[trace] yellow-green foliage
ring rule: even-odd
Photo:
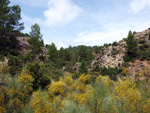
[[[5,107],[4,106],[0,106],[0,113],[5,113]]]
[[[72,85],[73,80],[71,75],[67,74],[68,75],[64,75],[64,77],[59,80],[62,81],[66,83],[66,85],[70,86],[71,85]]]
[[[125,74],[125,76],[128,72],[128,68],[124,68],[122,72],[122,74]]]
[[[0,113],[5,113],[5,108],[8,98],[7,99],[8,95],[7,93],[8,93],[6,89],[4,88],[6,87],[0,86]]]
[[[25,103],[29,100],[28,97],[29,97],[31,92],[33,91],[32,87],[33,83],[32,85],[33,80],[34,80],[32,76],[28,70],[23,69],[21,73],[18,77],[18,82],[20,82],[21,83],[19,89],[13,89],[15,90],[19,90],[16,92],[20,94],[17,95],[20,95],[21,100]]]
[[[78,80],[73,79],[71,75],[67,74],[61,77],[59,81],[53,81],[49,86],[48,84],[47,89],[43,90],[38,90],[33,92],[32,86],[33,78],[28,70],[23,69],[21,73],[18,77],[14,78],[11,87],[0,86],[0,113],[8,112],[13,113],[23,112],[25,105],[31,105],[30,108],[34,113],[58,113],[62,112],[67,113],[84,113],[82,112],[89,113],[120,113],[124,112],[135,113],[150,113],[150,101],[149,94],[150,90],[142,89],[149,86],[148,82],[143,83],[138,81],[138,83],[132,78],[128,77],[124,77],[115,81],[111,80],[108,76],[101,76],[103,75],[98,76],[94,84],[90,84],[91,75],[81,75]]]
[[[32,83],[34,79],[33,78],[30,72],[28,71],[30,70],[23,69],[21,73],[18,77],[18,81],[21,82],[21,86],[22,98],[26,99],[29,95],[31,91],[32,93],[33,90],[32,86],[33,84]]]
[[[55,96],[60,95],[65,96],[66,92],[69,91],[69,87],[67,86],[65,82],[61,81],[57,81],[59,82],[52,83],[49,87],[48,89],[50,97],[51,96]]]
[[[139,76],[145,77],[146,81],[147,80],[150,78],[150,65],[147,66],[143,68],[145,69],[143,69],[139,72]]]
[[[150,99],[148,99],[145,104],[143,110],[144,113],[150,113]]]
[[[114,94],[116,101],[125,102],[125,107],[126,105],[127,109],[133,113],[136,112],[140,112],[141,110],[142,104],[141,106],[142,101],[141,92],[136,88],[136,84],[134,80],[133,79],[124,77],[124,80],[121,80],[117,82],[117,85],[114,90]]]
[[[85,74],[81,75],[79,79],[78,80],[78,89],[82,92],[83,91],[84,93],[85,86],[85,82],[90,79],[90,75],[83,75]]]
[[[17,98],[13,98],[15,99],[10,99],[7,106],[8,108],[10,113],[13,113],[22,112],[24,108],[24,104]]]
[[[97,84],[98,82],[102,82],[107,86],[108,86],[112,87],[113,85],[113,81],[108,77],[110,76],[105,76],[99,75],[96,80]]]
[[[28,83],[32,83],[34,79],[33,78],[29,71],[30,70],[23,69],[21,73],[18,77],[19,81],[24,84],[25,84],[29,85],[27,84],[32,85]]]
[[[77,88],[78,92],[75,97],[75,100],[80,104],[84,104],[91,101],[92,98],[94,93],[93,88],[89,85],[85,85],[85,82],[90,79],[90,75],[81,75],[79,79],[78,80],[78,87]]]
[[[53,108],[51,103],[50,102],[47,98],[46,92],[43,92],[39,90],[36,92],[34,92],[31,100],[31,106],[34,112],[35,113],[55,113],[55,109]]]
[[[0,62],[0,74],[4,74],[4,75],[8,73],[9,68],[7,64],[4,62]]]

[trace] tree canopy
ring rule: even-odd
[[[42,51],[42,48],[44,45],[42,37],[40,30],[40,27],[37,23],[31,26],[30,38],[31,37],[28,41],[31,46],[32,52],[33,53],[37,54],[38,53]]]
[[[16,36],[16,33],[24,29],[23,23],[18,22],[22,19],[21,16],[21,7],[20,9],[19,5],[17,5],[9,6],[10,2],[9,0],[0,0],[0,35],[2,38],[11,36],[15,34]]]
[[[48,53],[50,61],[55,62],[56,62],[57,59],[59,54],[58,53],[57,49],[54,43],[53,43],[49,46],[48,51]]]
[[[137,48],[138,46],[137,42],[133,35],[131,31],[129,31],[128,36],[126,40],[127,48],[127,54],[129,58],[128,60],[129,60],[137,56],[137,52],[138,48]]]

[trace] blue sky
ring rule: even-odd
[[[97,45],[102,45],[105,43],[110,43],[114,41],[118,41],[127,36],[129,30],[136,31],[142,31],[150,27],[150,0],[10,0],[12,5],[16,5],[16,4],[20,6],[22,10],[22,22],[24,22],[25,29],[22,31],[25,33],[29,33],[31,30],[31,26],[37,23],[40,25],[41,30],[41,34],[43,34],[44,43],[47,44],[55,43],[58,49],[61,47],[68,47],[69,45],[73,46],[82,45],[92,46]]]

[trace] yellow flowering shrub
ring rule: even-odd
[[[72,76],[68,75],[64,75],[64,77],[59,80],[62,81],[66,83],[66,85],[70,86],[72,84],[73,80],[72,81]]]
[[[67,86],[65,82],[61,81],[57,81],[59,82],[56,82],[50,85],[48,89],[49,95],[50,96],[55,96],[60,95],[65,96],[66,92],[70,91],[69,87]]]
[[[30,70],[23,69],[21,73],[18,77],[18,81],[21,82],[20,93],[21,96],[23,101],[26,102],[27,99],[28,101],[27,97],[28,98],[29,95],[30,97],[30,94],[33,90],[32,86],[34,85],[32,83],[34,80],[30,72],[28,71]]]
[[[2,86],[0,86],[0,113],[5,113],[5,107],[7,106],[8,98],[8,90],[7,92],[6,87]]]
[[[20,82],[25,84],[32,83],[34,79],[33,78],[30,72],[28,71],[30,70],[23,69],[21,73],[18,77],[18,78]]]
[[[5,87],[1,86],[0,87],[0,106],[2,106],[6,105],[6,104],[8,100],[8,92]]]
[[[143,108],[143,112],[146,113],[150,113],[150,99],[148,99],[145,104]]]
[[[125,76],[128,72],[128,68],[124,68],[122,72],[122,74],[125,74]]]
[[[45,93],[46,92],[42,92],[39,90],[36,92],[34,92],[31,100],[31,106],[34,112],[35,113],[55,113],[55,109],[53,108],[51,103],[48,101],[47,96]]]
[[[5,112],[5,107],[4,106],[0,106],[0,113],[5,113],[6,111]]]
[[[141,104],[142,100],[141,93],[136,87],[136,85],[133,79],[124,77],[124,80],[121,80],[117,82],[117,85],[114,90],[114,95],[117,102],[122,101],[122,102],[124,101],[127,108],[127,109],[133,113],[141,110],[141,106],[142,106]]]
[[[24,108],[24,104],[17,98],[13,98],[15,99],[10,99],[7,106],[8,108],[10,113],[13,113],[22,112]]]
[[[85,82],[90,79],[90,75],[84,75],[84,74],[80,76],[78,80],[78,88],[81,92],[84,91],[85,87]]]
[[[84,94],[79,94],[75,96],[75,100],[80,104],[85,104],[86,102],[86,95]]]
[[[96,80],[97,83],[102,82],[104,82],[105,85],[108,86],[112,87],[113,85],[113,81],[108,77],[110,76],[105,76],[99,75]]]
[[[77,89],[80,91],[78,93],[80,94],[76,94],[75,99],[79,104],[84,104],[91,101],[94,94],[94,92],[93,88],[89,85],[85,85],[85,82],[90,79],[90,75],[81,75],[79,79],[78,80],[78,85]]]

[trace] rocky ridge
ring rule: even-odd
[[[97,64],[100,67],[106,67],[106,68],[110,67],[114,68],[119,67],[121,67],[124,62],[123,57],[125,56],[126,50],[126,42],[124,37],[123,39],[116,43],[118,44],[114,45],[113,44],[109,46],[106,49],[106,47],[99,51],[99,52],[96,56],[94,60],[93,60],[91,64],[91,68],[94,68]],[[148,29],[144,30],[146,31],[139,32],[135,32],[134,30],[133,34],[135,38],[136,38],[139,45],[140,45],[140,42],[145,41],[143,42],[147,42],[145,43],[150,46],[150,41],[149,36],[150,32],[150,28]]]

